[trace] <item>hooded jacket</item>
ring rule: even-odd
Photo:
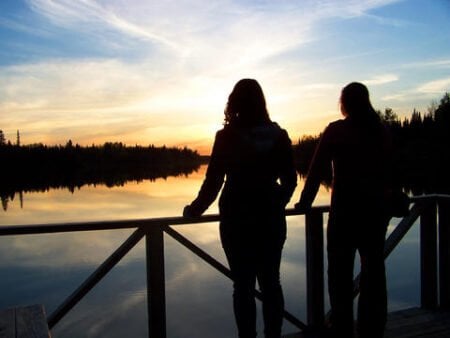
[[[233,125],[227,125],[221,130],[217,132],[209,164],[204,181],[197,197],[190,206],[190,210],[193,215],[201,215],[215,199],[224,184],[219,201],[219,207],[221,218],[221,223],[240,224],[244,222],[259,223],[264,220],[271,222],[284,219],[284,209],[290,198],[296,186],[297,178],[293,158],[291,142],[286,131],[273,122],[269,122],[249,128],[244,128]]]

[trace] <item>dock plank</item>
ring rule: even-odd
[[[433,311],[417,308],[411,308],[409,309],[393,312],[388,314],[388,320],[385,333],[385,338],[450,338],[450,312],[438,311],[440,310]],[[322,338],[323,335],[316,333],[309,334],[299,333],[293,333],[283,336],[283,338]]]
[[[0,338],[5,338],[14,337],[15,335],[15,313],[14,309],[7,309],[3,310],[0,310]]]
[[[43,305],[35,305],[31,306],[25,307],[20,307],[16,309],[16,334],[17,338],[49,338],[50,336],[44,309]]]
[[[433,338],[450,337],[450,313],[441,311],[430,311],[423,309],[419,309],[415,308],[391,313],[387,324],[385,338],[409,338],[422,337]]]
[[[41,305],[30,305],[32,306],[19,307],[2,310],[0,310],[0,338],[51,338],[47,323],[44,307]]]

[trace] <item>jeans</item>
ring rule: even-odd
[[[280,279],[280,264],[285,237],[285,233],[278,236],[266,236],[259,234],[234,231],[221,226],[221,240],[230,268],[233,280],[233,303],[235,318],[240,338],[256,338],[256,318],[255,287],[257,279],[262,296],[262,304],[264,327],[265,338],[280,338],[284,308],[284,299]]]
[[[349,338],[354,337],[353,300],[353,283],[354,263],[356,251],[359,252],[361,264],[360,285],[360,293],[358,302],[357,323],[358,338],[383,338],[387,312],[387,301],[386,280],[384,258],[384,245],[387,222],[374,216],[370,219],[366,218],[341,220],[338,221],[331,216],[327,232],[328,243],[327,247],[328,261],[328,282],[330,302],[332,314],[331,319],[332,330],[337,337]]]

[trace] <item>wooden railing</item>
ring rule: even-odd
[[[134,228],[136,230],[52,313],[48,317],[48,324],[51,330],[141,239],[145,238],[146,248],[147,292],[149,336],[153,338],[166,338],[166,316],[164,258],[164,233],[170,236],[208,263],[225,276],[231,278],[229,269],[175,230],[175,226],[219,221],[219,215],[208,215],[193,219],[175,217],[112,221],[54,224],[0,226],[0,236],[23,235]],[[391,253],[420,216],[421,290],[421,306],[432,309],[437,308],[450,309],[450,195],[428,195],[411,199],[411,206],[409,214],[401,220],[386,240],[385,258]],[[324,302],[324,214],[330,210],[328,206],[314,207],[305,214],[306,260],[307,323],[303,322],[286,310],[283,317],[301,330],[310,327],[322,326],[326,317]],[[291,208],[285,211],[288,217],[302,215]],[[357,295],[359,276],[355,280],[355,296]],[[260,292],[255,289],[255,297],[260,298]]]

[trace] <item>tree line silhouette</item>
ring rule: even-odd
[[[379,111],[379,116],[391,132],[393,141],[393,166],[392,171],[396,184],[414,195],[429,193],[450,193],[450,154],[449,150],[450,140],[450,93],[445,93],[439,102],[432,102],[427,113],[422,113],[414,109],[410,117],[401,121],[396,113],[391,108],[386,108],[384,112]],[[308,171],[309,165],[321,135],[304,135],[294,146],[294,151],[297,169],[301,176],[305,176]],[[324,184],[329,186],[331,174]]]
[[[127,146],[122,143],[114,143],[108,142],[100,146],[94,145],[87,147],[74,145],[69,140],[65,146],[49,146],[41,144],[26,145],[14,144],[5,140],[3,132],[0,131],[0,156],[1,160],[0,195],[4,209],[6,210],[8,201],[14,199],[15,193],[34,191],[46,191],[52,188],[68,188],[71,192],[85,185],[92,185],[103,184],[109,187],[122,185],[129,181],[153,180],[170,176],[188,175],[195,170],[204,162],[204,158],[195,151],[187,148],[144,146]]]

